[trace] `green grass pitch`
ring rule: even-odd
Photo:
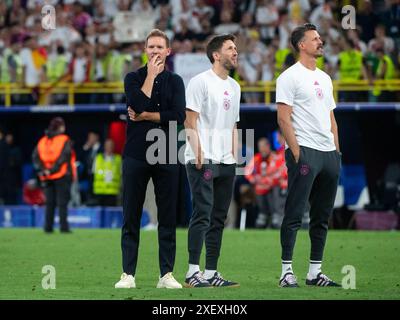
[[[353,265],[356,270],[356,289],[306,287],[304,283],[307,270],[310,245],[307,231],[299,231],[296,245],[293,266],[301,287],[297,289],[282,289],[277,286],[280,273],[280,247],[278,231],[256,231],[250,230],[243,232],[231,230],[225,230],[219,266],[219,270],[226,278],[240,282],[241,288],[184,289],[178,290],[155,289],[158,279],[158,248],[156,231],[142,231],[139,260],[136,278],[137,289],[114,289],[114,283],[120,278],[121,269],[120,230],[75,229],[73,234],[61,234],[57,231],[52,235],[45,234],[39,229],[0,229],[0,299],[172,299],[184,300],[189,299],[230,299],[259,300],[286,299],[400,299],[400,232],[381,232],[329,231],[323,266],[324,272],[333,279],[339,282],[346,275],[341,273],[343,265]],[[178,281],[183,282],[187,266],[188,255],[186,250],[187,230],[177,230],[177,252],[174,274]],[[42,285],[42,268],[46,265],[53,265],[56,271],[56,289],[43,290]],[[204,269],[204,258],[200,266]]]

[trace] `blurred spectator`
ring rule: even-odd
[[[220,17],[221,23],[213,29],[216,34],[234,34],[238,32],[240,27],[241,26],[237,23],[233,22],[233,14],[231,10],[228,9],[221,11]]]
[[[85,202],[90,204],[94,202],[93,195],[93,180],[94,178],[93,173],[93,169],[94,161],[97,155],[97,154],[101,152],[100,136],[98,132],[93,131],[89,131],[86,141],[82,148],[81,162],[83,165],[82,180],[88,180],[88,189],[86,194],[82,197]]]
[[[94,161],[93,168],[94,177],[93,186],[93,193],[97,201],[97,204],[103,206],[117,206],[117,197],[120,193],[122,164],[121,156],[114,153],[114,143],[112,139],[107,139],[104,144],[104,153],[98,153]]]
[[[69,73],[74,83],[81,83],[89,81],[90,77],[91,65],[90,53],[87,52],[86,47],[83,43],[77,43],[75,47],[74,54],[71,61],[69,65]]]
[[[311,8],[308,0],[291,0],[290,2],[289,0],[288,10],[290,18],[290,19],[294,24],[299,25],[305,22],[306,18],[308,15]]]
[[[289,42],[291,33],[297,25],[290,18],[287,9],[284,9],[280,11],[280,22],[278,28],[278,33],[280,41],[279,42],[279,49],[283,49],[286,48]]]
[[[346,37],[342,37],[340,42],[341,46],[341,51],[339,54],[338,64],[339,76],[339,80],[350,82],[360,80],[362,79],[367,80],[371,80],[366,68],[366,61],[363,57],[362,52],[356,49],[354,44],[351,40]],[[363,93],[349,91],[345,92],[339,92],[339,100],[348,102],[353,101],[360,101],[360,97]]]
[[[379,22],[379,17],[374,11],[372,1],[368,0],[361,0],[361,4],[356,12],[356,21],[357,25],[361,27],[361,38],[364,42],[368,43],[374,36],[374,31],[376,26]]]
[[[188,40],[193,40],[195,37],[195,32],[190,29],[189,30],[188,21],[184,19],[182,19],[179,21],[179,25],[180,27],[175,29],[175,32],[174,39],[181,41]]]
[[[365,56],[367,53],[367,46],[365,42],[360,39],[359,34],[359,30],[357,29],[350,29],[348,30],[347,31],[347,36],[353,43],[355,47],[358,51],[361,51]],[[331,37],[332,41],[335,41],[339,38],[337,37]],[[340,35],[335,29],[334,32],[338,34],[339,37]]]
[[[378,64],[376,72],[374,75],[374,79],[379,80],[391,80],[395,78],[395,67],[393,62],[390,56],[384,52],[384,47],[376,48],[376,53],[378,61]],[[377,99],[378,101],[383,102],[395,101],[395,93],[393,89],[389,91],[387,90],[374,89],[373,94]],[[387,89],[390,89],[391,85],[390,84],[386,84]]]
[[[375,37],[368,42],[368,50],[372,52],[376,52],[377,49],[382,47],[383,45],[384,53],[387,54],[391,55],[395,48],[393,39],[389,37],[386,36],[386,33],[385,26],[381,24],[380,24],[375,27]]]
[[[78,1],[74,1],[72,9],[73,17],[73,22],[72,22],[75,29],[82,34],[83,34],[86,27],[92,23],[92,19],[90,15],[86,12],[84,10],[83,4]]]
[[[294,50],[292,46],[288,43],[287,43],[286,47],[279,49],[275,50],[275,62],[274,75],[274,79],[276,80],[280,74],[296,62],[296,58]],[[290,41],[290,39],[287,40]],[[276,44],[275,47],[277,47]]]
[[[70,190],[71,195],[70,202],[69,200],[68,206],[75,207],[79,207],[81,204],[81,199],[79,187],[79,179],[77,169],[79,163],[77,159],[76,153],[74,149],[74,142],[75,141],[71,140],[71,145],[72,149],[71,154],[71,163],[72,175],[71,192]]]
[[[354,42],[344,35],[339,42],[341,51],[340,52],[338,61],[339,73],[339,80],[351,81],[363,79],[367,79],[363,64],[363,56],[361,51],[356,48]]]
[[[70,57],[66,54],[65,49],[62,45],[58,45],[55,52],[51,52],[48,56],[47,63],[46,61],[45,67],[46,73],[45,71],[46,81],[55,82],[59,81],[63,77],[64,77],[68,70],[68,66]]]
[[[155,9],[152,6],[149,0],[136,0],[132,6],[132,11],[139,16],[143,17],[146,19],[154,19],[154,16],[159,15],[159,8]]]
[[[257,2],[258,6],[257,6],[255,18],[257,23],[260,27],[260,36],[263,41],[268,41],[274,38],[275,33],[275,29],[278,25],[279,21],[279,15],[278,10],[273,1],[269,0],[258,0]]]
[[[9,148],[5,140],[5,132],[4,128],[0,127],[0,180],[0,205],[5,203],[6,194],[7,188],[6,174],[5,173],[7,169],[8,165],[8,150]]]
[[[15,144],[14,137],[13,133],[7,133],[5,137],[5,141],[8,146],[8,151],[6,155],[7,161],[7,166],[5,172],[5,182],[7,186],[5,200],[5,204],[14,205],[18,203],[19,192],[22,186],[22,151],[20,147]]]
[[[14,0],[9,7],[6,17],[8,18],[8,21],[9,25],[18,24],[26,20],[26,11],[23,9],[21,1],[17,0]]]
[[[169,5],[165,4],[164,5],[160,5],[159,16],[157,20],[156,21],[155,27],[161,30],[166,33],[170,41],[174,38],[173,23],[172,24],[171,8]]]
[[[45,195],[37,180],[35,179],[31,179],[27,181],[26,181],[23,187],[23,200],[25,204],[32,205],[36,205],[40,206],[44,205],[46,200]]]
[[[400,46],[400,2],[397,0],[387,0],[386,3],[386,10],[382,13],[382,17],[381,20],[385,25],[388,32],[388,35],[393,38],[396,42],[396,46]]]
[[[283,218],[284,204],[286,199],[285,192],[287,188],[287,172],[284,159],[272,151],[269,142],[267,138],[262,138],[258,140],[258,148],[259,152],[255,154],[252,160],[246,167],[246,179],[254,186],[256,195],[257,203],[259,211],[256,222],[256,227],[262,228],[266,227],[279,228]]]
[[[51,42],[61,42],[63,47],[67,50],[70,50],[70,46],[73,44],[81,41],[82,37],[78,31],[72,26],[72,23],[68,14],[69,13],[61,12],[57,14],[56,30],[51,30]]]
[[[211,21],[212,17],[213,18],[215,11],[215,10],[212,6],[208,6],[205,0],[197,0],[196,3],[195,7],[191,10],[193,11],[193,15],[200,21],[205,20]]]
[[[311,13],[309,19],[309,21],[317,27],[317,30],[319,30],[321,26],[320,22],[324,19],[331,20],[329,21],[335,22],[334,15],[333,17],[333,12],[337,5],[336,1],[332,0],[325,0],[323,4],[318,5]]]
[[[20,56],[21,44],[16,38],[11,40],[10,47],[3,48],[3,52],[0,58],[1,62],[0,67],[0,83],[21,83],[22,81],[23,70],[22,69],[22,61]]]
[[[110,68],[108,68],[108,74],[107,79],[112,82],[120,82],[125,76],[128,72],[132,71],[133,65],[133,59],[131,53],[131,44],[123,44],[118,47],[119,50],[115,50],[112,55],[110,59]],[[114,101],[120,102],[124,102],[125,96],[123,93],[113,93],[112,96]],[[140,65],[136,68],[139,68],[141,64],[141,60],[139,56]]]
[[[43,68],[46,62],[47,58],[47,53],[41,48],[38,45],[36,38],[29,36],[24,40],[23,50],[22,48],[20,55],[21,57],[21,63],[23,67],[23,80],[25,85],[31,87],[35,87],[40,83],[43,78],[44,73]]]
[[[7,6],[5,1],[0,1],[0,29],[2,29],[6,27],[7,21],[6,22],[7,16]]]
[[[112,15],[110,15],[110,12],[106,11],[106,8],[104,4],[104,1],[100,0],[101,1],[97,0],[98,1],[94,1],[94,6],[93,23],[96,25],[101,25],[105,23],[108,23],[112,21]]]
[[[173,14],[173,21],[172,21],[175,28],[175,32],[180,32],[183,27],[183,22],[185,22],[187,29],[195,33],[201,31],[200,22],[199,23],[199,18],[196,13],[193,12],[192,7],[194,7],[190,5],[189,0],[181,0],[181,8],[179,12]]]
[[[274,73],[275,69],[274,62],[274,57],[276,52],[275,47],[271,46],[267,52],[263,54],[262,59],[261,68],[260,73],[261,71],[261,76],[260,80],[263,81],[272,81],[274,78]]]
[[[260,67],[262,63],[263,54],[266,50],[265,45],[259,41],[259,34],[256,30],[252,30],[246,44],[245,51],[239,54],[239,61],[238,72],[241,78],[250,85],[255,85],[260,79]],[[243,94],[244,100],[248,103],[255,103],[259,102],[262,94],[255,92],[244,92]]]

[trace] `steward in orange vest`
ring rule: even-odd
[[[47,131],[45,136],[40,139],[34,152],[33,159],[35,168],[38,170],[39,177],[41,181],[45,181],[59,179],[67,175],[71,176],[71,179],[76,174],[75,165],[73,161],[73,153],[70,138],[65,134],[61,134],[49,131]]]
[[[65,124],[63,118],[57,117],[52,119],[45,135],[39,141],[33,153],[32,158],[34,166],[38,173],[39,179],[43,182],[46,198],[46,215],[44,228],[45,232],[49,233],[53,232],[54,216],[56,207],[58,207],[60,220],[60,232],[70,232],[67,220],[68,208],[67,208],[71,193],[71,188],[72,180],[76,178],[75,158],[71,140],[65,133]]]

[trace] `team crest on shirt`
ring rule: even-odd
[[[225,98],[224,98],[223,102],[223,106],[225,110],[229,110],[231,105],[231,103],[229,99]]]
[[[315,88],[316,95],[319,99],[323,99],[324,95],[323,96],[323,92],[321,88]]]

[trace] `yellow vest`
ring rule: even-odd
[[[280,49],[276,51],[275,56],[275,71],[274,78],[277,79],[278,77],[282,72],[283,66],[287,55],[291,53],[291,50],[287,48],[283,49]]]
[[[395,77],[395,69],[394,64],[392,60],[389,56],[385,54],[381,60],[380,59],[378,65],[377,70],[377,74],[380,74],[382,71],[384,61],[386,64],[386,70],[384,75],[384,79],[394,79]]]
[[[4,51],[4,55],[1,61],[0,70],[0,83],[10,83],[12,79],[11,80],[11,75],[9,69],[8,61],[9,57],[13,57],[16,63],[16,79],[14,79],[18,82],[22,80],[22,64],[21,59],[19,55],[14,53],[10,50],[5,49],[7,50]]]
[[[94,176],[93,189],[93,193],[97,195],[117,195],[120,189],[121,175],[121,156],[115,153],[111,158],[106,160],[103,154],[97,154],[95,161]]]
[[[379,75],[382,73],[382,69],[385,61],[386,65],[386,70],[383,79],[385,80],[394,79],[395,77],[395,69],[394,64],[392,60],[389,56],[385,54],[379,61],[376,73]],[[378,96],[382,93],[380,89],[373,89],[373,92],[372,92],[374,96]],[[391,85],[386,84],[387,89],[391,89]]]
[[[325,63],[324,58],[322,55],[320,58],[319,56],[316,60],[316,64],[317,68],[320,68],[318,69],[324,70],[325,67]]]
[[[126,63],[131,63],[132,61],[132,56],[128,54],[119,53],[112,56],[111,61],[112,68],[110,68],[110,75],[109,80],[112,81],[121,81],[124,77],[124,68]]]
[[[339,54],[340,67],[339,70],[339,80],[358,80],[361,78],[362,70],[362,61],[363,57],[361,51],[351,50],[349,51],[345,51]]]
[[[56,81],[66,73],[67,69],[67,61],[66,57],[61,55],[62,56],[56,56],[58,57],[54,60],[48,60],[46,63],[46,75],[48,80],[52,82]]]

